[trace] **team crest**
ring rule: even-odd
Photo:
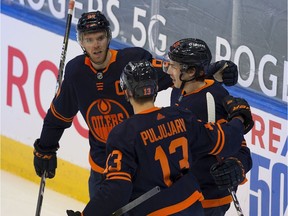
[[[108,99],[99,99],[95,101],[90,105],[90,106],[87,113],[86,119],[88,126],[94,137],[98,140],[102,142],[106,142],[108,137],[109,132],[111,131],[113,127],[117,125],[129,117],[129,115],[127,111],[121,104],[114,100]]]

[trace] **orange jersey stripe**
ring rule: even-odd
[[[217,134],[218,137],[217,140],[215,147],[211,150],[213,151],[208,152],[210,153],[208,154],[217,155],[221,152],[224,147],[225,141],[225,136],[223,130],[219,124],[217,122],[217,129],[218,127]]]
[[[244,183],[248,182],[248,180],[245,176],[245,179],[239,184],[241,185],[246,184]]]
[[[247,147],[247,145],[246,140],[243,140],[241,146],[243,147]]]
[[[214,154],[217,155],[222,151],[222,150],[224,146],[225,140],[225,138],[223,130],[219,124],[216,125],[218,126],[220,133],[220,138],[219,138],[221,141],[218,151]]]
[[[55,108],[53,104],[51,104],[50,109],[52,113],[54,116],[62,121],[67,122],[72,122],[73,121],[73,117],[69,118],[67,118],[58,113]]]
[[[220,135],[220,131],[218,129],[217,132],[217,138],[218,136],[217,141],[214,147],[209,153],[210,154],[214,155],[218,148],[219,148],[220,138],[219,140]]]
[[[108,179],[105,180],[123,180],[131,182],[133,181],[129,178],[121,176],[113,176]]]
[[[129,173],[123,172],[111,172],[113,173],[109,173],[105,176],[108,178],[115,176],[124,176],[131,179],[131,175]]]
[[[201,203],[203,208],[209,208],[221,206],[228,204],[232,202],[232,198],[231,195],[229,195],[227,196],[222,198],[216,199],[208,199],[210,200],[206,199],[202,200]]]
[[[174,214],[183,210],[194,204],[195,202],[199,200],[199,201],[203,200],[203,195],[199,191],[195,191],[191,196],[181,202],[171,206],[160,209],[149,214],[147,215],[150,216],[160,216],[158,215],[164,216]]]
[[[89,163],[93,171],[100,173],[103,173],[104,172],[104,168],[101,167],[95,163],[92,159],[90,153],[89,156]]]

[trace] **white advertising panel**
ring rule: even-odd
[[[1,13],[1,22],[5,24],[5,30],[2,29],[1,38],[1,135],[8,137],[32,147],[34,142],[40,135],[44,116],[55,93],[56,81],[60,59],[63,37],[51,32],[16,19]],[[252,111],[256,126],[245,136],[248,146],[251,150],[253,159],[253,167],[247,176],[248,182],[244,185],[239,187],[238,196],[245,215],[280,216],[288,216],[288,174],[287,159],[288,147],[287,137],[288,133],[288,123],[287,118],[279,117],[273,109],[263,110],[252,106]],[[87,137],[87,127],[79,113],[71,128],[66,130],[60,141],[60,148],[58,152],[58,157],[83,167],[89,169],[88,159],[89,145]],[[69,40],[66,62],[83,52],[75,40]],[[159,107],[169,105],[169,98],[170,90],[159,93],[156,103]],[[248,100],[258,100],[252,96]]]

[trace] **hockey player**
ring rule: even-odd
[[[227,110],[232,120],[226,124],[205,123],[200,121],[189,111],[176,106],[163,108],[155,107],[154,103],[157,92],[157,73],[148,61],[131,62],[124,68],[121,78],[121,87],[124,91],[128,101],[132,104],[135,115],[119,124],[112,129],[107,140],[107,159],[105,173],[106,178],[94,197],[90,200],[82,213],[70,210],[66,211],[69,216],[104,216],[111,215],[114,211],[158,185],[162,191],[131,210],[128,215],[146,216],[173,215],[195,215],[200,216],[204,214],[200,201],[202,197],[197,182],[189,170],[194,157],[199,156],[210,155],[228,156],[233,154],[240,149],[243,138],[243,128],[250,124],[252,120],[249,106],[245,100],[237,99],[237,105],[231,97],[224,106]]]
[[[132,106],[127,102],[119,84],[119,79],[125,65],[130,61],[146,59],[152,62],[152,55],[144,49],[135,47],[118,50],[109,49],[109,45],[111,40],[111,32],[109,22],[101,12],[97,11],[82,14],[77,25],[77,40],[85,53],[76,57],[67,63],[63,82],[56,96],[53,100],[45,118],[40,138],[35,141],[34,146],[34,164],[36,172],[40,177],[46,169],[48,178],[54,178],[57,163],[56,152],[59,147],[58,143],[65,129],[69,128],[75,115],[80,111],[89,129],[89,142],[90,146],[89,157],[89,162],[91,166],[91,170],[89,180],[89,194],[91,198],[97,186],[102,180],[102,174],[104,170],[106,156],[105,152],[106,148],[106,142],[108,134],[113,127],[129,117],[133,114]],[[163,72],[160,63],[159,81],[159,90],[172,86],[171,78]]]
[[[199,39],[191,38],[186,38],[175,42],[170,48],[168,55],[170,60],[167,68],[167,72],[171,77],[174,83],[174,87],[171,93],[171,106],[176,105],[190,110],[200,119],[204,121],[213,121],[222,122],[226,121],[228,115],[222,104],[223,98],[230,94],[218,81],[205,79],[205,69],[210,64],[211,58],[211,53],[209,48],[205,42]],[[221,157],[213,155],[203,155],[199,158],[195,158],[192,169],[199,183],[205,199],[202,202],[206,216],[223,216],[229,208],[232,198],[227,187],[232,187],[244,182],[245,176],[243,173],[247,173],[252,167],[252,160],[249,149],[244,139],[241,149],[237,153],[230,157],[223,160]],[[221,166],[212,171],[217,175],[211,176],[209,167],[221,160]],[[251,123],[246,130],[246,133],[253,125]],[[221,67],[214,65],[220,69],[219,73],[221,73]],[[228,60],[225,64],[231,64]],[[216,182],[212,178],[215,177]]]
[[[146,59],[152,62],[155,67],[158,65],[161,70],[158,71],[159,91],[167,88],[173,85],[172,81],[168,75],[162,71],[162,64],[155,60],[149,52],[141,48],[134,47],[117,50],[108,49],[111,39],[111,32],[109,22],[101,12],[97,11],[82,14],[77,25],[77,39],[85,54],[76,57],[67,63],[65,70],[63,83],[57,94],[53,100],[45,118],[40,137],[34,144],[34,165],[37,175],[41,176],[46,169],[48,178],[54,178],[57,165],[56,151],[59,147],[59,141],[65,129],[69,128],[75,115],[80,111],[89,129],[89,142],[90,146],[89,157],[89,162],[91,166],[91,170],[89,180],[89,194],[91,198],[98,185],[102,180],[102,172],[104,171],[106,155],[105,154],[106,145],[105,145],[109,132],[113,127],[129,117],[133,114],[132,106],[125,100],[125,96],[119,85],[119,78],[124,67],[128,62],[137,60]],[[225,82],[229,83],[230,80],[223,77]],[[231,72],[237,74],[237,70]]]

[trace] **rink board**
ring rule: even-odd
[[[40,135],[43,118],[54,95],[57,69],[59,63],[63,37],[63,22],[60,26],[54,19],[48,20],[50,27],[42,27],[48,24],[34,12],[30,17],[20,18],[18,13],[12,14],[10,8],[2,8],[1,18],[2,26],[6,31],[2,33],[1,44],[1,91],[1,116],[2,120],[1,131],[1,168],[17,174],[35,182],[41,181],[35,174],[33,166],[33,142]],[[255,127],[245,137],[253,156],[253,168],[246,177],[250,180],[245,185],[240,187],[238,195],[243,209],[247,215],[287,215],[287,163],[287,130],[287,104],[280,101],[260,94],[250,89],[237,86],[227,88],[230,93],[236,96],[244,97],[251,104]],[[88,155],[89,149],[87,138],[87,128],[81,116],[76,116],[80,124],[75,124],[65,132],[60,141],[60,148],[58,152],[58,165],[56,177],[52,180],[48,180],[47,186],[84,202],[88,200],[87,184],[89,173]],[[71,33],[67,54],[66,61],[82,52],[76,41],[75,28]],[[160,107],[169,104],[169,91],[159,93],[157,103]],[[114,39],[111,44],[112,48],[120,48],[128,46]]]

